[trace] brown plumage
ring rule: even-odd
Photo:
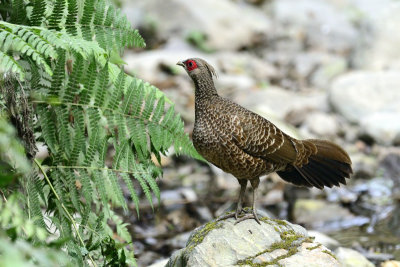
[[[295,185],[319,188],[337,186],[341,183],[346,184],[345,178],[350,176],[352,172],[350,156],[340,147],[329,141],[312,139],[304,140],[297,140],[284,133],[272,123],[259,115],[248,110],[239,105],[219,96],[214,85],[213,78],[216,74],[214,68],[205,61],[197,57],[176,63],[185,69],[195,84],[195,122],[193,132],[193,143],[198,152],[207,160],[224,171],[232,174],[237,178],[241,186],[237,209],[234,215],[237,220],[242,210],[242,203],[248,180],[250,181],[253,191],[253,213],[245,216],[239,220],[251,218],[258,220],[255,204],[257,190],[260,176],[276,171],[281,178]]]

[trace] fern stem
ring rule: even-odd
[[[49,184],[50,188],[57,199],[60,203],[64,211],[67,215],[73,226],[80,241],[82,245],[82,246],[86,248],[85,244],[81,236],[80,235],[78,228],[75,221],[69,212],[64,205],[53,186],[48,177],[44,169],[35,157],[34,161],[44,176],[47,183]],[[97,267],[97,265],[94,261],[90,254],[88,252],[88,256],[93,265]]]
[[[42,166],[43,169],[84,169],[89,170],[110,171],[120,173],[125,173],[134,175],[135,174],[146,174],[149,172],[140,172],[134,171],[136,172],[124,170],[118,169],[96,167],[88,166],[69,166],[61,165],[57,165],[55,166]]]

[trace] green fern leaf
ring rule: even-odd
[[[124,211],[127,212],[128,210],[126,202],[120,187],[119,184],[118,177],[113,172],[109,172],[108,178],[111,184],[111,188],[113,192],[113,194],[116,198],[118,202],[118,204],[122,206]]]
[[[51,152],[55,153],[57,151],[56,149],[57,143],[56,136],[56,132],[55,125],[54,125],[52,112],[46,107],[44,105],[40,105],[37,107],[37,111],[40,119],[39,121],[41,125],[42,133],[42,135],[45,141]]]
[[[54,28],[52,29],[60,30],[59,25],[63,17],[64,13],[65,5],[66,1],[64,0],[56,0],[55,3],[55,5],[53,9],[52,14],[49,19],[49,28]]]
[[[25,5],[24,0],[12,0],[12,7],[11,22],[17,24],[24,24],[27,19],[26,9]]]
[[[33,26],[41,26],[42,22],[44,18],[44,14],[46,9],[46,1],[44,0],[33,0],[33,8],[32,13],[30,19],[30,25]]]
[[[25,78],[25,72],[20,64],[12,57],[2,51],[0,51],[0,73],[5,73],[10,71],[19,75],[20,80],[24,80]],[[2,37],[0,32],[0,34],[0,40]]]
[[[137,164],[136,166],[135,164],[135,173],[134,177],[139,183],[143,191],[153,210],[154,210],[152,198],[151,194],[150,189],[146,182],[146,176],[150,175],[149,174],[149,173],[145,171],[141,164]]]
[[[77,15],[78,8],[76,0],[68,0],[68,14],[66,20],[66,26],[67,32],[71,34],[72,35],[77,35],[77,29],[76,25]]]

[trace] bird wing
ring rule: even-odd
[[[227,112],[223,114],[226,125],[222,125],[232,134],[232,139],[238,147],[251,156],[258,157],[274,162],[285,163],[292,163],[296,161],[297,157],[297,150],[296,139],[294,139],[284,133],[272,123],[259,115],[238,105],[233,109],[236,112]]]

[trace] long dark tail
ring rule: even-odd
[[[329,141],[309,139],[302,142],[311,142],[317,149],[317,153],[309,156],[308,163],[300,167],[294,166],[295,165],[290,166],[284,171],[277,172],[280,177],[287,181],[296,185],[310,187],[316,187],[321,189],[325,186],[329,187],[338,186],[341,184],[346,184],[346,178],[350,178],[350,174],[352,174],[351,160],[348,154],[339,146]]]

